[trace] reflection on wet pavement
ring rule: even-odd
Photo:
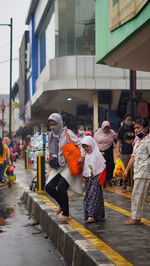
[[[11,208],[0,208],[0,226],[5,226],[6,224],[5,219],[9,218],[7,217],[12,217],[10,216],[14,213],[14,209],[10,207]]]
[[[0,183],[0,226],[6,226],[7,224],[7,219],[12,217],[14,213],[14,209],[11,205],[10,207],[10,203],[8,203],[8,197],[10,201],[10,197],[11,193],[13,190],[13,194],[16,190],[16,189],[15,185],[16,187],[15,183],[12,188],[9,188],[7,184]],[[0,229],[0,233],[4,232],[2,231],[4,230]]]

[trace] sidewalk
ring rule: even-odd
[[[45,194],[39,194],[29,191],[29,186],[20,182],[19,175],[26,175],[32,179],[33,177],[31,171],[26,172],[23,167],[18,163],[16,166],[16,173],[18,181],[24,188],[23,200],[26,207],[35,219],[36,221],[40,223],[49,238],[64,258],[67,266],[85,266],[108,265],[149,265],[150,257],[150,252],[149,248],[150,244],[149,234],[150,218],[149,208],[146,206],[144,210],[144,225],[140,226],[127,226],[123,225],[124,221],[130,217],[130,201],[131,193],[121,193],[121,190],[115,187],[109,189],[104,191],[106,219],[96,224],[87,224],[84,222],[83,211],[83,197],[76,194],[69,190],[70,206],[70,215],[73,218],[66,223],[58,223],[55,213],[56,207],[56,203]]]

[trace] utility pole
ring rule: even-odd
[[[1,119],[2,123],[2,139],[4,136],[4,116],[5,106],[4,99],[2,99],[2,101],[0,105],[2,114],[2,121]]]
[[[137,113],[136,106],[135,98],[136,94],[136,70],[130,70],[130,113],[134,116],[136,116],[136,111]]]

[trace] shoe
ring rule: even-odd
[[[63,215],[57,219],[59,220],[57,221],[62,222],[66,222],[66,221],[71,219],[71,217],[69,216],[65,216]]]
[[[142,220],[137,220],[131,219],[126,221],[125,220],[124,225],[141,225],[144,224],[140,221]]]
[[[87,219],[87,223],[95,223],[96,222],[94,218],[90,217]]]
[[[122,187],[122,193],[126,193],[127,191],[126,187]]]

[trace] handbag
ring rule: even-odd
[[[67,130],[65,130],[65,137],[66,135],[67,144],[62,146],[63,147],[61,147],[65,158],[67,162],[68,166],[70,170],[71,175],[76,176],[80,175],[82,172],[82,170],[80,166],[79,165],[79,158],[81,157],[81,153],[79,148],[73,143],[67,132]],[[69,143],[68,144],[68,139],[71,142]]]
[[[60,166],[58,162],[58,158],[56,157],[51,156],[50,159],[49,164],[51,168],[58,169]]]
[[[106,168],[103,168],[105,169],[101,172],[99,176],[100,176],[99,183],[99,185],[103,186],[105,184],[106,176]]]

